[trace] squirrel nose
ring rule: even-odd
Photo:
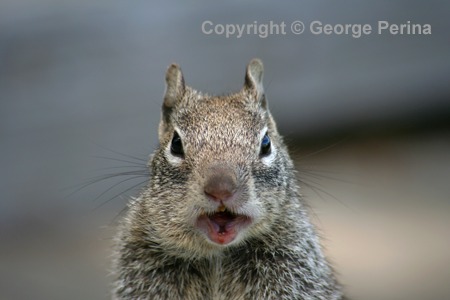
[[[207,180],[204,188],[204,192],[208,197],[211,200],[218,202],[225,202],[231,199],[235,193],[237,189],[236,176],[234,176],[234,172],[229,172],[232,170],[227,170],[223,168],[219,167],[220,168],[211,168],[210,170],[211,174]]]

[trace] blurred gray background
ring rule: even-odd
[[[0,299],[103,299],[109,297],[108,258],[115,217],[146,180],[144,175],[145,161],[157,144],[157,133],[166,67],[174,61],[181,65],[188,85],[210,93],[221,94],[240,89],[243,83],[245,66],[252,57],[260,57],[265,63],[265,86],[271,108],[296,160],[305,198],[313,208],[314,221],[321,230],[326,250],[349,294],[356,299],[450,299],[450,186],[450,37],[450,3],[442,1],[291,1],[230,1],[209,5],[203,2],[72,0],[1,0],[0,8]],[[303,21],[306,25],[315,20],[333,24],[353,23],[374,25],[382,19],[396,24],[407,23],[432,24],[432,35],[407,35],[373,34],[356,39],[346,35],[316,36],[306,31],[301,35],[275,35],[264,38],[253,35],[238,38],[202,34],[201,25],[206,20],[223,24],[238,24]]]

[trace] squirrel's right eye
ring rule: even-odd
[[[181,139],[177,132],[175,130],[171,143],[171,149],[170,147],[171,152],[173,155],[183,157],[184,155],[184,153]]]

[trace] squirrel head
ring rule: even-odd
[[[159,128],[159,146],[154,155],[150,164],[152,176],[149,186],[142,194],[147,213],[145,217],[151,224],[152,234],[158,237],[158,242],[166,249],[174,249],[174,253],[180,253],[180,248],[188,255],[199,255],[208,256],[265,234],[270,235],[270,228],[280,215],[280,208],[285,200],[291,163],[284,145],[269,110],[263,87],[263,63],[258,59],[252,59],[246,68],[244,86],[239,92],[223,96],[210,96],[197,91],[185,85],[185,81],[179,65],[171,64],[166,72],[166,88],[162,109],[162,116]]]

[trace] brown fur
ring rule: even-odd
[[[114,269],[117,277],[114,294],[114,299],[342,299],[342,294],[330,268],[323,255],[315,231],[309,220],[305,206],[298,190],[293,164],[267,106],[262,83],[263,71],[262,63],[258,60],[252,60],[247,68],[244,87],[240,92],[221,97],[205,95],[186,86],[178,65],[169,66],[166,76],[167,87],[163,105],[159,134],[160,145],[152,157],[149,167],[152,174],[149,184],[139,197],[130,204],[130,210],[123,222],[117,240]],[[219,204],[204,195],[210,189],[221,197],[223,188],[225,197],[234,189],[240,190],[235,199],[228,202],[227,209],[235,213],[242,213],[252,218],[252,224],[238,235],[235,241],[225,246],[212,242],[196,228],[195,223],[200,214],[215,212]],[[175,130],[179,135],[183,145],[183,158],[173,156],[169,150]],[[272,153],[264,159],[259,153],[264,127],[271,140]]]

